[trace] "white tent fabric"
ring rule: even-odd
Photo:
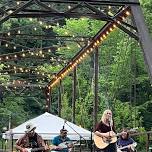
[[[91,132],[74,124],[59,117],[51,114],[47,112],[45,112],[45,113],[33,119],[31,119],[27,121],[15,128],[10,131],[12,132],[6,132],[5,137],[3,138],[8,138],[11,133],[13,139],[17,139],[21,137],[25,132],[26,128],[26,124],[31,123],[35,125],[36,125],[36,132],[42,136],[44,140],[52,140],[55,136],[59,135],[60,130],[64,125],[64,128],[68,130],[68,137],[72,140],[80,140],[81,137],[81,140],[91,140]]]

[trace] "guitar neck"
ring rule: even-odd
[[[44,150],[44,147],[38,147],[40,148],[35,148],[31,149],[31,152],[39,151],[40,150]]]
[[[119,150],[122,150],[129,147],[130,146],[126,146],[119,148]]]
[[[135,149],[131,146],[133,146],[136,147],[137,145],[136,141],[135,143],[127,145],[127,146],[120,147],[119,150],[121,150],[127,148],[132,147],[131,149]]]

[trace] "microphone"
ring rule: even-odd
[[[113,124],[113,121],[111,116],[109,119],[109,124],[112,128]]]
[[[64,123],[62,129],[65,129],[65,123],[68,121],[64,120]]]

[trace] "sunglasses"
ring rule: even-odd
[[[109,113],[106,114],[112,115],[113,114],[109,112]]]

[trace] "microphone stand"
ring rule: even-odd
[[[91,145],[90,149],[91,147],[91,152],[93,152],[93,139],[92,132],[93,134],[93,129],[91,127]]]
[[[85,141],[87,140],[83,137],[72,127],[65,121],[65,125],[66,123],[78,136],[79,134],[80,140],[80,150],[79,148],[80,152],[81,152],[81,139],[84,139]]]

